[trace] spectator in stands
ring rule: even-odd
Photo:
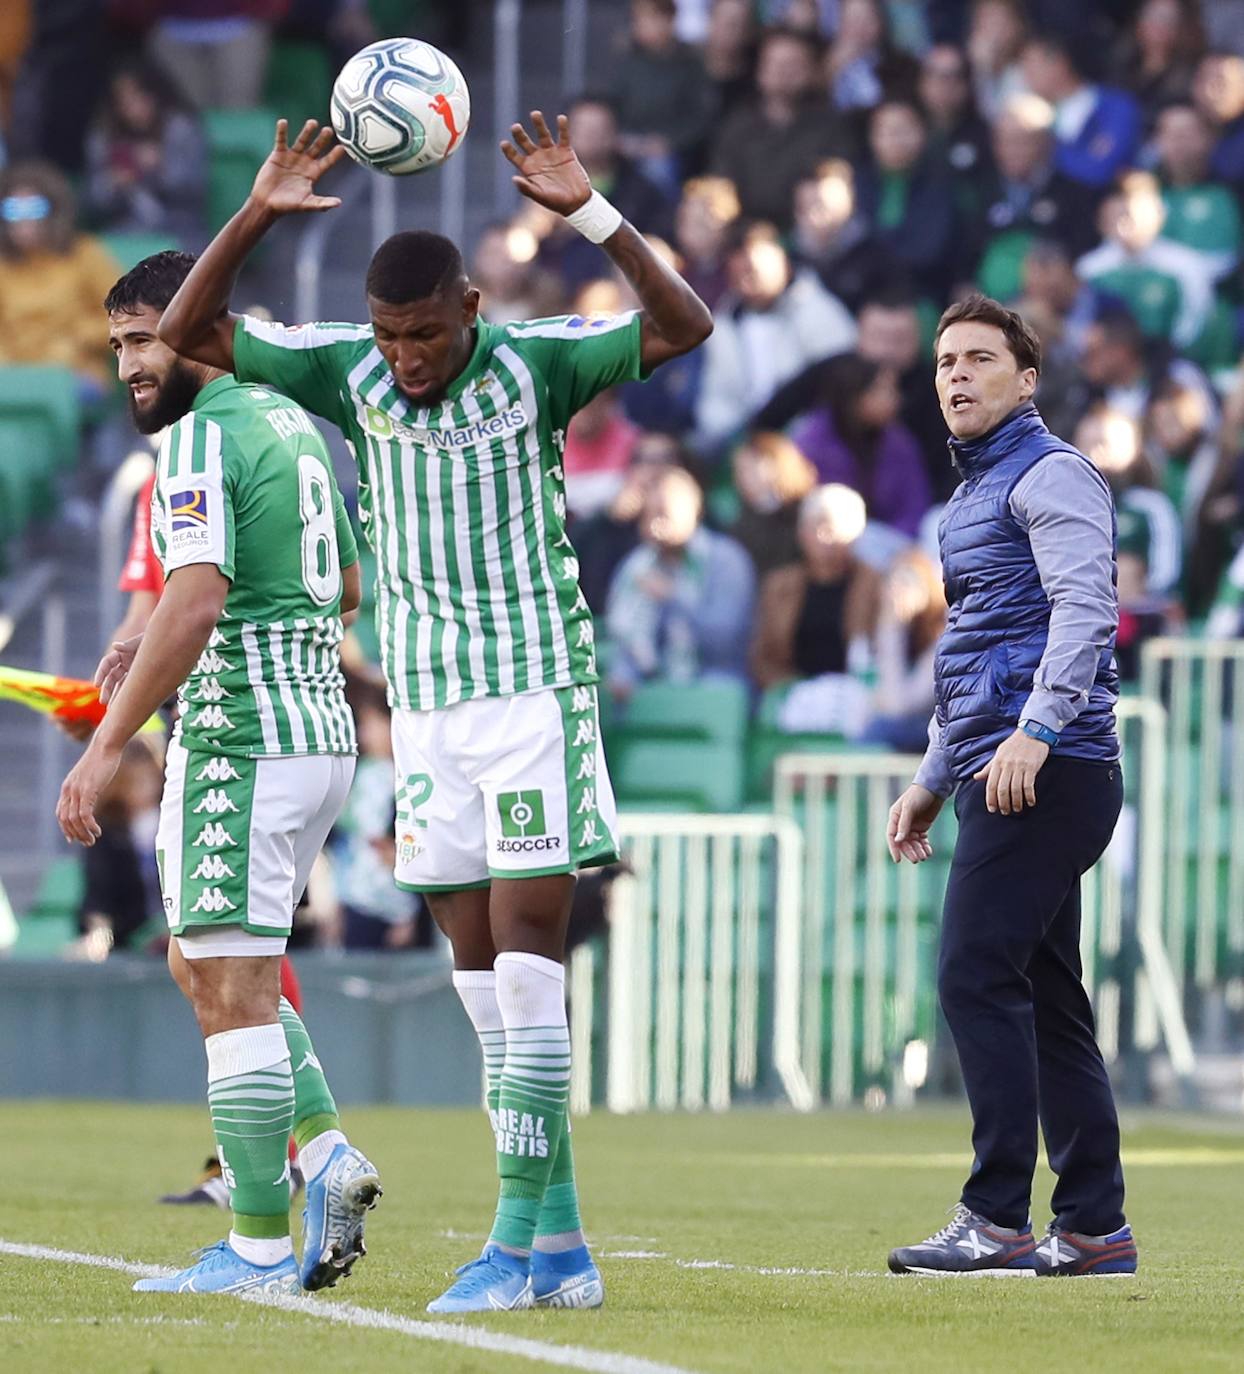
[[[1028,32],[1025,12],[1018,0],[975,0],[972,4],[967,49],[977,107],[986,121],[993,121],[1012,97],[1024,88],[1020,59]]]
[[[1034,235],[1063,240],[1077,257],[1088,250],[1096,240],[1093,226],[1094,194],[1056,170],[1051,107],[1040,98],[1022,93],[1009,99],[992,126],[993,167],[986,175],[982,199],[984,211],[965,237],[967,248],[965,269],[993,298],[1014,299],[1021,287],[1021,262]]]
[[[1136,13],[1129,32],[1117,48],[1114,66],[1117,83],[1132,93],[1150,113],[1172,100],[1186,100],[1190,94],[1198,62],[1205,48],[1199,5],[1193,0],[1145,0]]]
[[[490,322],[500,324],[516,320],[538,318],[556,313],[561,303],[557,282],[537,261],[538,242],[530,227],[517,219],[513,221],[496,221],[485,227],[477,245],[471,269],[471,282],[481,293],[481,310]]]
[[[350,792],[330,842],[333,878],[339,910],[341,944],[348,949],[391,949],[411,946],[415,934],[416,898],[394,885],[393,870],[396,855],[394,797],[394,774],[390,714],[382,687],[351,681],[348,690],[356,722],[359,756]]]
[[[702,57],[718,113],[727,112],[745,104],[752,94],[757,44],[757,31],[755,9],[750,0],[714,0],[709,15],[702,50]]]
[[[575,152],[596,190],[603,194],[639,231],[668,239],[672,236],[673,199],[621,152],[617,117],[607,97],[588,94],[571,101],[568,110]],[[600,274],[600,250],[568,226],[562,216],[546,217],[547,234],[542,243],[541,257],[572,290]]]
[[[65,366],[76,374],[85,400],[101,399],[115,371],[108,348],[107,321],[99,306],[121,270],[97,239],[75,230],[75,204],[72,189],[63,174],[47,163],[31,162],[10,165],[0,176],[0,362]]]
[[[926,154],[927,133],[922,112],[912,101],[888,99],[873,110],[869,118],[868,137],[871,158],[860,166],[856,183],[857,203],[879,240],[924,294],[939,302],[948,290],[953,262],[957,252],[955,205],[950,179]]]
[[[639,544],[639,520],[648,494],[665,471],[672,467],[687,468],[691,458],[678,440],[668,434],[648,433],[640,436],[631,453],[631,460],[623,481],[610,505],[593,516],[572,522],[571,534],[580,562],[579,584],[594,615],[603,616],[610,584],[620,563]]]
[[[1156,475],[1143,449],[1141,427],[1132,419],[1100,402],[1090,408],[1075,428],[1073,442],[1108,479],[1115,501],[1118,530],[1118,585],[1121,605],[1132,606],[1176,592],[1180,575],[1182,555],[1181,520],[1169,496],[1158,488]]]
[[[849,163],[833,158],[795,186],[795,223],[790,239],[792,257],[797,264],[814,270],[827,290],[833,291],[851,311],[856,311],[864,298],[893,279],[900,269],[892,251],[876,235],[867,216],[855,207],[855,174]]]
[[[859,736],[860,742],[880,744],[901,752],[920,753],[927,745],[927,726],[935,704],[933,661],[938,640],[945,626],[947,610],[939,568],[933,558],[917,547],[902,553],[886,573],[880,596],[875,642],[876,683],[869,704],[870,718]]]
[[[790,438],[778,433],[760,431],[747,436],[736,448],[732,458],[734,485],[742,510],[728,532],[750,553],[757,575],[762,577],[774,568],[797,561],[799,554],[797,527],[801,503],[817,483],[817,472]]]
[[[78,952],[92,960],[102,959],[114,946],[125,947],[151,921],[163,916],[156,856],[156,835],[164,772],[145,740],[135,739],[126,746],[118,772],[98,801],[95,812],[102,832],[94,846],[86,849],[82,855],[85,883],[78,919],[82,942]]]
[[[770,225],[739,226],[728,261],[729,294],[723,298],[716,313],[714,332],[702,350],[704,369],[696,411],[698,437],[705,446],[719,445],[739,429],[772,395],[776,388],[816,360],[848,349],[855,340],[856,326],[845,306],[824,288],[813,272],[793,271],[786,250]]]
[[[631,0],[630,42],[627,51],[612,63],[612,101],[621,131],[620,147],[647,175],[676,194],[680,178],[691,171],[709,135],[714,112],[714,95],[699,53],[679,41],[675,31],[675,0]]]
[[[1197,392],[1211,415],[1217,414],[1213,391],[1203,373],[1189,360],[1171,356],[1168,350],[1158,349],[1150,356],[1142,331],[1126,305],[1111,303],[1103,306],[1097,318],[1085,331],[1081,364],[1084,377],[1098,399],[1105,400],[1111,408],[1141,422],[1158,387],[1169,379],[1188,390]]]
[[[609,506],[622,486],[641,432],[622,412],[616,387],[599,393],[575,414],[568,425],[563,456],[567,509],[577,518],[588,517]]]
[[[259,105],[266,73],[272,28],[289,7],[289,0],[164,0],[150,35],[150,55],[175,78],[179,86],[199,110],[216,107],[244,109]]]
[[[702,525],[703,495],[697,482],[684,468],[670,468],[660,474],[647,493],[639,523],[640,543],[619,565],[609,591],[605,619],[610,646],[606,685],[615,698],[624,702],[639,683],[653,678],[684,683],[707,678],[746,679],[746,648],[751,634],[755,595],[755,575],[748,553],[734,540]]]
[[[869,111],[888,98],[912,99],[916,78],[916,66],[907,55],[899,51],[891,40],[886,9],[880,0],[839,0],[837,26],[826,56],[826,66],[831,102],[840,111]]]
[[[863,496],[868,517],[913,538],[933,500],[924,460],[912,434],[898,420],[901,398],[894,370],[852,352],[833,357],[822,371],[820,404],[794,424],[790,436],[811,462],[821,483],[841,483]]]
[[[207,176],[206,150],[201,129],[162,70],[141,60],[119,68],[110,79],[105,103],[87,139],[87,179],[83,205],[89,219],[101,228],[115,232],[164,234],[184,242],[194,240],[203,230],[203,200]]]
[[[1054,129],[1057,146],[1055,160],[1056,169],[1073,180],[1098,190],[1110,185],[1121,171],[1131,165],[1139,144],[1141,132],[1140,111],[1134,99],[1123,91],[1090,83],[1082,71],[1078,54],[1067,40],[1050,32],[1030,39],[1023,49],[1022,64],[1027,87],[1055,108]]]
[[[1212,488],[1219,463],[1214,431],[1216,414],[1204,391],[1170,374],[1154,387],[1143,418],[1145,453],[1156,474],[1159,487],[1170,498],[1180,518],[1185,549],[1184,602],[1191,615],[1201,615],[1208,607],[1230,555],[1222,536],[1228,531],[1213,528],[1205,518],[1205,505]]]
[[[1158,116],[1155,141],[1165,214],[1162,238],[1197,251],[1204,259],[1215,280],[1221,280],[1237,267],[1244,238],[1239,207],[1232,192],[1211,178],[1210,163],[1213,147],[1213,130],[1199,109],[1190,100],[1169,104]]]
[[[1125,300],[1147,337],[1170,340],[1185,349],[1199,337],[1209,318],[1214,302],[1212,265],[1192,249],[1160,236],[1166,214],[1158,181],[1150,173],[1132,172],[1122,177],[1118,191],[1104,199],[1097,217],[1104,241],[1077,262],[1077,274]]]
[[[817,38],[793,29],[775,28],[764,34],[758,54],[755,103],[728,113],[719,129],[711,157],[711,169],[735,182],[744,216],[768,221],[785,231],[791,224],[794,189],[799,180],[827,158],[850,155],[852,142],[842,121],[829,117],[817,93],[821,53]]]
[[[779,726],[790,731],[820,731],[844,735],[856,733],[867,718],[868,688],[859,678],[871,662],[881,594],[881,574],[857,557],[856,547],[866,521],[863,501],[851,488],[830,484],[813,490],[802,503],[799,523],[800,561],[771,571],[761,585],[751,657],[752,676],[763,690],[792,685],[778,718]]]
[[[726,255],[728,229],[739,217],[740,207],[736,189],[730,181],[721,176],[702,176],[688,181],[683,187],[675,221],[675,245],[681,257],[681,273],[710,309],[714,309],[727,288]]]
[[[1126,307],[1120,298],[1077,276],[1072,256],[1065,243],[1053,238],[1039,237],[1033,240],[1024,257],[1022,271],[1023,297],[1016,307],[1020,314],[1040,324],[1043,349],[1042,390],[1051,364],[1063,359],[1076,364],[1083,353],[1088,329],[1107,305]]]
[[[1205,56],[1198,66],[1193,85],[1193,99],[1213,130],[1214,145],[1209,168],[1214,178],[1229,183],[1238,190],[1244,182],[1244,57],[1233,53],[1212,53]]]
[[[924,55],[920,69],[918,94],[928,125],[930,159],[952,178],[958,202],[964,213],[970,213],[978,203],[973,180],[989,165],[989,127],[976,111],[966,54],[957,45],[937,42]]]

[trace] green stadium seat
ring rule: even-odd
[[[178,249],[180,245],[176,240],[165,235],[150,233],[107,233],[100,236],[101,240],[123,271],[127,272],[140,261],[159,252]]]
[[[748,708],[747,689],[740,681],[684,683],[650,682],[637,688],[624,710],[613,723],[613,736],[620,740],[663,738],[699,738],[739,743],[746,735]]]
[[[210,109],[203,113],[203,125],[209,149],[210,161],[207,205],[210,230],[214,234],[239,209],[249,193],[256,172],[272,148],[276,116],[268,107],[250,110]]]
[[[632,807],[633,799],[664,800],[680,803],[681,809],[732,813],[742,805],[744,786],[744,756],[741,744],[696,738],[639,740],[623,744],[616,750],[611,772],[620,804]]]
[[[56,506],[58,472],[73,465],[78,455],[79,411],[77,385],[72,373],[62,368],[17,366],[0,368],[0,563],[4,563],[3,548],[34,520],[50,514]]]
[[[84,889],[84,870],[78,857],[63,857],[53,861],[45,871],[33,901],[25,917],[28,923],[68,916],[76,917]]]
[[[287,39],[278,39],[271,49],[266,76],[263,103],[289,121],[291,130],[296,130],[309,117],[323,123],[329,122],[329,103],[334,74],[328,53],[322,45],[314,41]]]

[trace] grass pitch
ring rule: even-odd
[[[1244,1127],[1199,1119],[1144,1115],[1125,1120],[1130,1217],[1141,1248],[1142,1274],[1132,1281],[936,1280],[886,1277],[886,1251],[932,1232],[954,1200],[968,1162],[966,1114],[951,1109],[879,1116],[742,1111],[721,1117],[590,1117],[575,1125],[586,1218],[608,1287],[602,1312],[530,1312],[467,1320],[453,1329],[500,1334],[501,1349],[429,1342],[411,1331],[377,1330],[223,1298],[132,1294],[129,1275],[107,1269],[0,1253],[0,1352],[6,1370],[142,1374],[238,1374],[274,1370],[499,1374],[562,1367],[640,1374],[637,1357],[690,1371],[970,1373],[1028,1364],[1187,1372],[1244,1370],[1244,1259],[1237,1238],[1244,1202]],[[13,1102],[1,1104],[0,1240],[180,1267],[191,1248],[220,1239],[228,1224],[217,1210],[157,1208],[154,1196],[184,1184],[209,1147],[206,1109]],[[385,1175],[386,1195],[367,1227],[370,1255],[347,1284],[300,1305],[346,1304],[422,1322],[424,1304],[444,1287],[449,1269],[476,1254],[491,1215],[492,1161],[485,1123],[478,1113],[373,1109],[348,1112],[347,1128]],[[1036,1220],[1043,1227],[1050,1179],[1038,1178]],[[536,1341],[530,1359],[514,1343]]]

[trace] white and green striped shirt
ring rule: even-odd
[[[422,408],[402,397],[368,326],[320,324],[288,327],[243,317],[235,333],[235,367],[238,378],[269,383],[343,429],[358,462],[360,515],[377,560],[376,625],[391,704],[407,709],[435,709],[466,699],[596,682],[598,676],[592,618],[578,584],[578,559],[566,533],[563,452],[566,426],[573,414],[607,386],[641,376],[639,316],[631,314],[600,318],[565,317],[495,326],[480,320],[473,355],[440,404]]]
[[[275,391],[240,384],[227,376],[201,389],[191,410],[166,431],[161,446],[152,501],[152,539],[167,575],[192,564],[213,563],[232,583],[212,638],[180,691],[179,736],[188,749],[212,751],[223,770],[226,758],[356,752],[354,722],[345,698],[340,660],[342,568],[357,561],[357,549],[323,439],[306,413]]]

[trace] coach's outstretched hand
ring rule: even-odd
[[[568,118],[564,115],[557,116],[557,137],[556,142],[541,111],[532,111],[530,120],[538,141],[534,141],[520,122],[511,127],[513,141],[505,140],[499,146],[518,174],[511,178],[522,194],[557,214],[568,215],[583,206],[590,197],[592,189],[588,175],[576,156],[570,143]]]
[[[258,171],[251,192],[251,200],[274,215],[327,210],[341,205],[340,197],[315,195],[314,188],[318,179],[347,155],[342,145],[333,146],[334,134],[330,126],[321,127],[314,119],[307,120],[292,145],[287,142],[288,122],[281,118],[277,121],[273,150]]]

